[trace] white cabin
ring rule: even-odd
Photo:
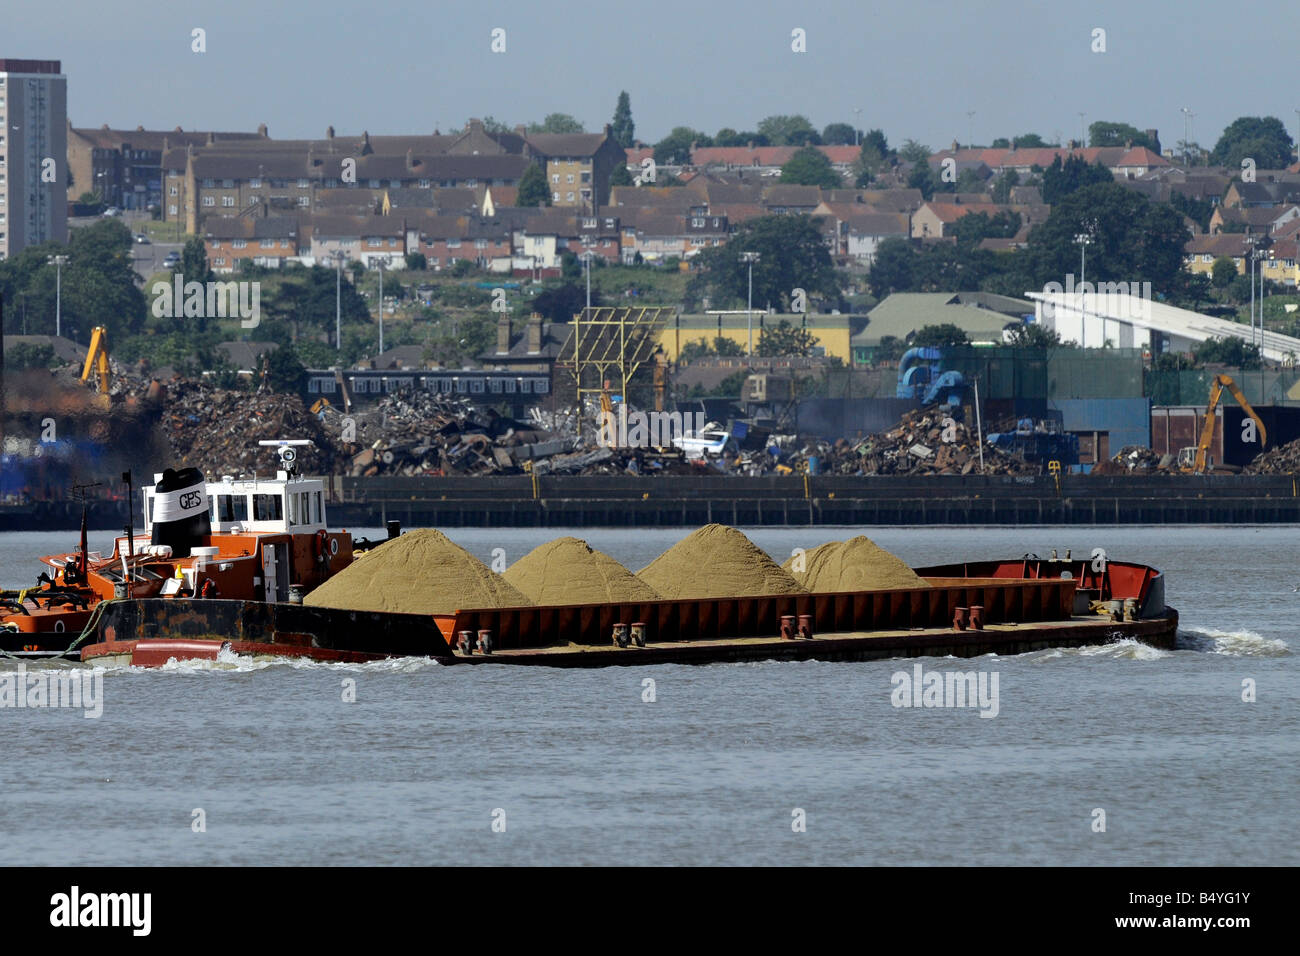
[[[292,477],[282,469],[271,479],[222,476],[220,480],[205,481],[209,520],[212,533],[241,533],[246,532],[312,534],[327,528],[324,481],[318,478]],[[155,486],[144,487],[145,531],[152,532]],[[162,480],[162,474],[155,474],[155,483]]]

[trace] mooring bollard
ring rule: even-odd
[[[478,649],[484,654],[489,656],[492,652],[492,633],[490,629],[478,630]]]
[[[473,648],[474,637],[473,632],[469,630],[460,630],[459,635],[458,648],[463,654],[472,655],[474,647]]]
[[[965,631],[968,625],[968,607],[956,607],[953,624],[954,630]]]
[[[780,615],[780,637],[783,639],[795,639],[795,615]]]
[[[627,625],[622,623],[617,623],[613,625],[612,634],[612,641],[616,646],[625,647],[628,645],[628,640]]]
[[[631,626],[631,634],[633,642],[639,647],[644,647],[646,643],[646,624],[643,622],[634,622]]]
[[[1123,619],[1127,622],[1134,622],[1138,620],[1138,600],[1135,598],[1126,598],[1123,603]]]
[[[799,637],[806,639],[813,639],[813,623],[811,614],[800,614],[797,618],[798,622],[797,633]]]
[[[984,615],[985,607],[977,605],[972,605],[969,609],[970,628],[977,630],[983,630],[984,626]]]

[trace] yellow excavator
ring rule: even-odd
[[[80,380],[86,382],[93,371],[97,373],[97,390],[104,395],[109,395],[111,383],[111,376],[107,343],[107,333],[105,327],[97,326],[92,331],[91,339]]]
[[[1254,422],[1258,433],[1261,451],[1267,445],[1267,435],[1265,426],[1233,379],[1228,375],[1219,374],[1212,380],[1209,399],[1198,445],[1181,448],[1178,458],[1179,470],[1187,473],[1204,474],[1207,470],[1208,453],[1212,442],[1216,417],[1215,413],[1225,388],[1233,397]]]

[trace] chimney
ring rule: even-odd
[[[215,143],[215,136],[213,132],[209,131],[206,137],[206,144],[210,146]]]
[[[368,131],[363,131],[363,137],[360,149],[360,155],[369,155],[374,153],[373,148],[371,145]]]
[[[517,124],[514,130],[515,134],[521,137],[525,137],[527,134],[527,127],[523,124]]]
[[[262,138],[269,138],[269,133],[267,125],[264,123],[260,123],[257,128],[257,134]]]
[[[135,128],[137,132],[143,132],[145,129],[143,125],[139,125]]]
[[[408,148],[405,159],[405,167],[408,171],[414,169],[415,164],[412,150]]]
[[[332,140],[335,138],[335,130],[333,126],[329,125],[326,130],[325,134],[327,139]]]
[[[508,314],[504,313],[499,316],[497,327],[497,354],[505,354],[509,352],[511,336],[511,322]]]
[[[542,347],[542,316],[537,313],[532,313],[528,320],[526,335],[527,352],[531,355],[540,354]]]

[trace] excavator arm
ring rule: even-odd
[[[1199,442],[1197,446],[1193,470],[1197,474],[1202,474],[1206,471],[1208,454],[1212,441],[1215,421],[1215,413],[1225,387],[1233,397],[1254,422],[1259,433],[1261,449],[1267,444],[1267,434],[1265,426],[1239,387],[1229,375],[1216,375],[1211,385],[1209,400]]]
[[[92,331],[91,339],[80,380],[84,382],[88,380],[93,370],[98,374],[98,391],[103,394],[109,394],[111,382],[107,343],[107,335],[105,327],[97,326]]]

